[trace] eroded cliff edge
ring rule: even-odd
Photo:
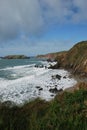
[[[68,51],[64,53],[60,53],[56,56],[55,61],[56,59],[57,63],[55,66],[51,66],[51,68],[56,69],[60,68],[64,68],[72,71],[72,73],[80,76],[85,76],[86,78],[87,74],[87,41],[83,41],[81,42],[80,42],[76,44]]]

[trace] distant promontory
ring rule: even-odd
[[[23,55],[9,55],[2,58],[3,59],[29,59],[30,57]]]

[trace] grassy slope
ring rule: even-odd
[[[75,93],[69,93],[65,92],[57,96],[56,96],[54,100],[50,102],[40,101],[42,100],[36,99],[36,100],[24,105],[25,106],[19,107],[10,107],[12,108],[6,107],[7,106],[1,104],[0,107],[0,130],[64,130],[62,129],[69,130],[87,130],[87,90],[83,90],[81,89],[78,91],[73,92]]]
[[[78,73],[82,72],[87,73],[87,41],[82,41],[84,42],[81,42],[77,44],[72,48],[71,48],[67,54],[67,61],[69,66],[73,68],[75,72],[80,72]]]
[[[68,69],[72,69],[72,72],[76,74],[81,74],[82,76],[85,75],[86,77],[87,73],[87,41],[83,41],[78,43],[77,44],[70,49],[70,50],[65,53],[61,54],[63,55],[61,56],[58,54],[56,58],[56,59],[58,62],[58,64],[53,68],[58,68],[63,67]]]

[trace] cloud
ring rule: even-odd
[[[87,14],[86,16],[87,8],[87,0],[0,0],[0,39],[3,40],[8,40],[16,38],[23,32],[25,36],[26,35],[32,35],[36,36],[40,34],[49,27],[54,24],[64,24],[69,22],[70,23],[78,23],[87,22]]]
[[[42,27],[44,23],[43,20],[41,13],[40,5],[38,1],[39,0],[0,0],[0,34],[1,38],[11,38],[15,37],[22,32],[27,33],[25,34],[30,33],[32,34],[37,33],[38,30],[39,32]]]

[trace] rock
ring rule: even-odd
[[[61,76],[57,74],[56,77],[56,78],[60,80],[61,78]]]
[[[51,89],[53,88],[49,89],[49,91],[53,93],[57,93],[58,91],[59,90],[55,87],[56,88]]]
[[[36,86],[36,88],[40,91],[41,91],[43,90],[44,89],[39,86]]]
[[[66,76],[62,77],[65,79],[66,79]]]
[[[39,68],[43,68],[45,66],[43,65],[36,65],[33,67]]]
[[[55,76],[54,75],[50,76],[53,78],[51,79],[55,79]]]
[[[52,75],[52,79],[59,79],[60,81],[61,77],[61,76],[57,74],[58,75]]]
[[[39,88],[39,91],[42,91],[43,89],[44,88]]]
[[[45,69],[47,69],[47,66],[45,66]]]
[[[52,93],[56,93],[64,91],[62,90],[64,89],[59,89],[59,91],[56,87],[52,89],[50,89],[48,90]]]
[[[38,68],[38,65],[33,66],[37,68]]]
[[[52,95],[54,94],[50,95],[52,97],[55,95]]]

